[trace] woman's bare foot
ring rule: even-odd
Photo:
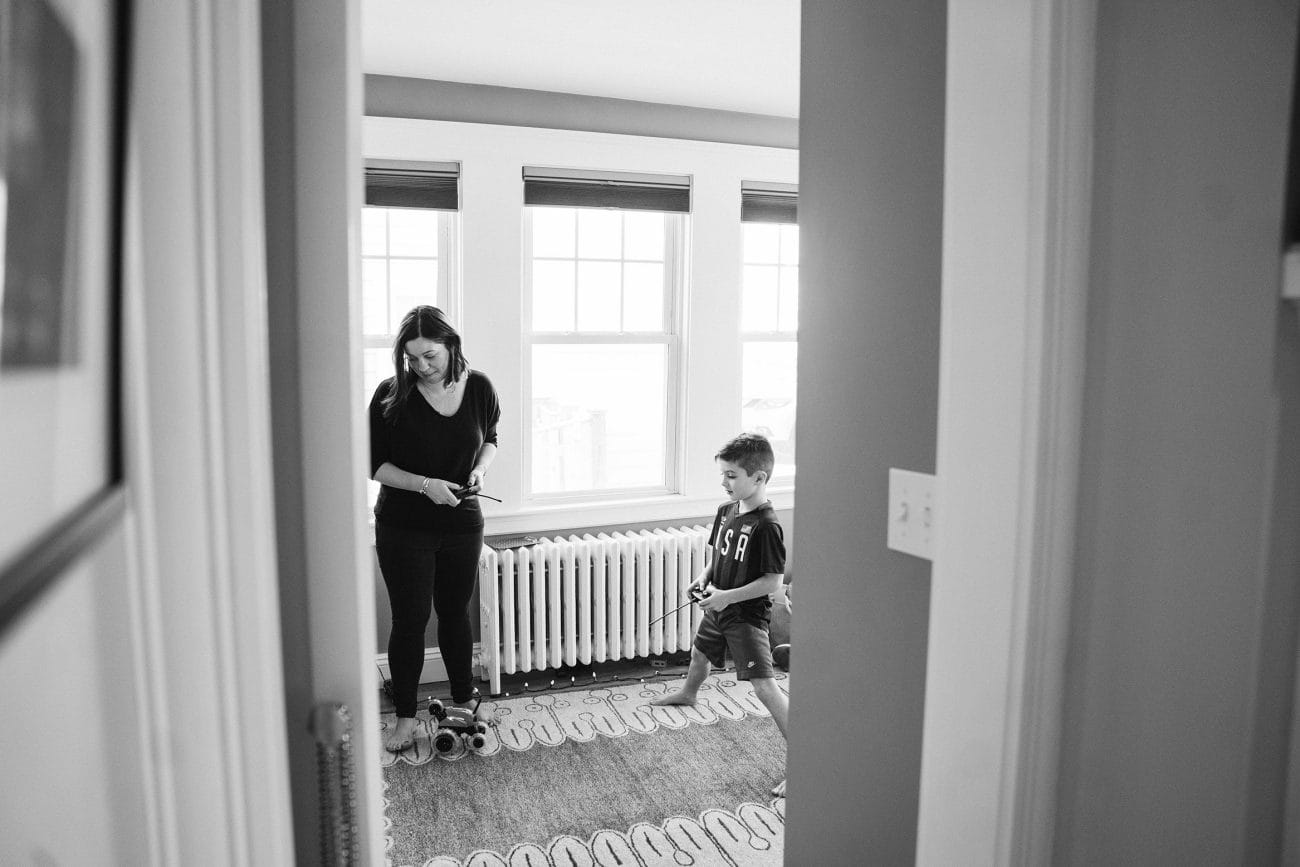
[[[648,704],[655,706],[694,706],[696,703],[696,695],[680,690],[677,692],[668,694],[652,700]]]
[[[476,698],[465,702],[453,702],[453,706],[470,710],[474,713],[475,718],[486,725],[493,726],[497,725],[497,719],[492,706],[487,704]]]
[[[771,790],[771,794],[776,797],[785,797],[786,781],[783,780]]]
[[[394,726],[389,732],[384,745],[387,750],[394,753],[401,752],[414,744],[414,734],[416,723],[415,718],[402,718],[398,717]]]

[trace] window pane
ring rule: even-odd
[[[624,303],[623,330],[631,332],[662,332],[664,328],[664,268],[663,264],[643,263],[629,263],[624,265]]]
[[[780,225],[772,223],[742,223],[743,243],[743,262],[753,264],[776,264],[779,260]]]
[[[548,257],[571,258],[575,256],[575,225],[576,209],[539,207],[531,209],[533,248],[533,257]]]
[[[759,265],[745,265],[743,275],[742,298],[742,330],[752,332],[758,331],[768,332],[777,330],[778,318],[778,273],[776,267]]]
[[[615,262],[594,262],[580,261],[577,268],[578,282],[577,331],[599,331],[614,332],[620,329],[620,265]]]
[[[666,441],[666,347],[662,345],[538,345],[532,349],[532,490],[536,493],[559,493],[662,485],[665,479]]]
[[[362,230],[362,256],[386,256],[387,236],[387,224],[385,210],[380,208],[367,207],[363,209]]]
[[[419,256],[436,257],[438,253],[438,211],[401,208],[387,209],[389,214],[389,256]]]
[[[438,260],[411,260],[389,259],[390,297],[390,327],[387,333],[397,333],[401,319],[415,306],[422,304],[438,305]]]
[[[798,289],[799,271],[798,267],[781,266],[780,271],[780,309],[778,327],[781,331],[793,332],[797,330],[798,318]]]
[[[363,352],[364,372],[363,376],[364,394],[363,399],[367,407],[380,382],[389,377],[393,376],[394,372],[391,349],[366,348]]]
[[[574,330],[575,274],[573,261],[534,261],[533,266],[533,289],[532,293],[533,313],[533,330],[566,332]]]
[[[615,210],[578,209],[578,257],[583,258],[593,258],[616,259],[621,257],[622,212]]]
[[[664,255],[665,215],[659,212],[625,211],[623,215],[624,219],[624,259],[663,261]]]
[[[776,458],[775,476],[789,477],[794,474],[797,346],[794,341],[746,341],[743,346],[742,399],[741,423],[745,430],[761,433],[771,440]]]
[[[379,384],[394,373],[391,349],[366,348],[363,353],[363,407],[367,408]],[[367,479],[367,503],[373,505],[379,492],[380,484],[371,479]]]
[[[387,260],[382,258],[363,258],[362,271],[363,334],[383,334],[388,333]]]
[[[792,224],[782,224],[781,229],[781,248],[780,259],[782,264],[789,265],[799,265],[799,226]]]

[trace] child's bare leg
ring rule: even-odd
[[[761,678],[752,678],[749,682],[757,698],[767,708],[784,738],[787,730],[788,708],[788,700],[785,694],[779,688],[773,678],[765,677]]]
[[[788,700],[784,693],[780,690],[773,678],[751,678],[750,683],[756,696],[769,711],[783,737],[786,736],[788,716]],[[783,780],[772,789],[772,794],[777,797],[785,797],[785,781]]]
[[[699,689],[709,672],[710,664],[706,656],[697,649],[693,647],[686,679],[681,689],[674,693],[653,700],[648,703],[657,706],[680,705],[693,706],[696,702],[696,697]]]

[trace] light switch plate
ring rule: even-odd
[[[933,530],[935,522],[934,497],[935,475],[893,468],[889,469],[889,513],[887,545],[891,549],[929,560],[933,559]]]

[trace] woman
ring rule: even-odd
[[[388,650],[397,723],[384,742],[387,749],[396,753],[414,743],[416,697],[424,656],[424,637],[431,606],[438,616],[438,644],[447,670],[453,704],[477,708],[472,682],[472,629],[468,606],[476,585],[484,523],[476,493],[497,451],[498,398],[487,376],[469,369],[458,334],[437,307],[418,306],[403,318],[392,350],[395,375],[378,386],[369,406],[372,477],[382,485],[375,505],[376,548],[393,615]]]

